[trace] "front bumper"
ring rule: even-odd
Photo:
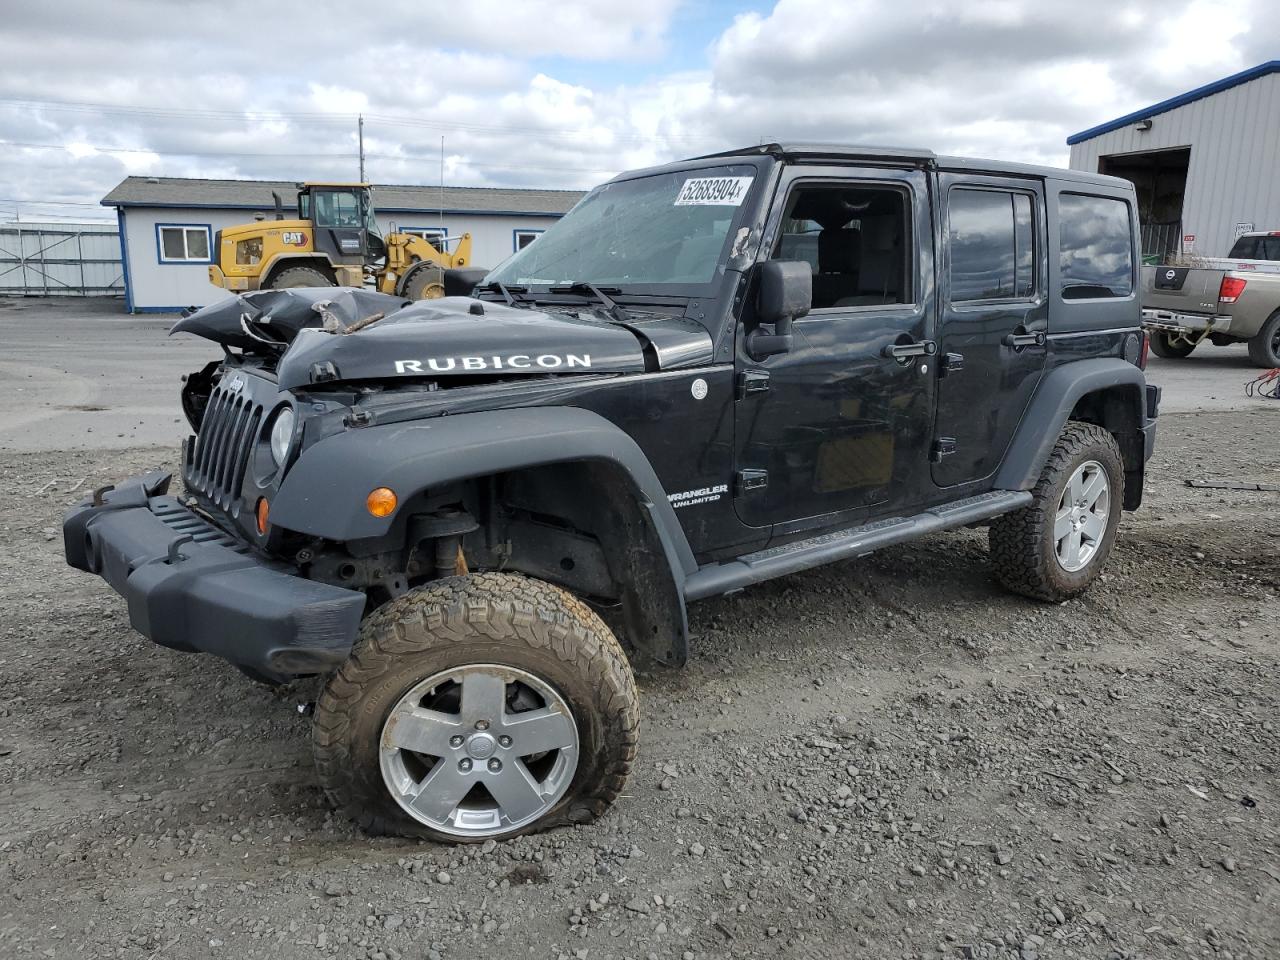
[[[170,474],[155,472],[121,482],[68,510],[63,524],[65,558],[71,566],[99,575],[126,599],[132,626],[157,644],[179,650],[214,654],[271,679],[326,672],[345,660],[354,641],[365,606],[364,594],[298,577],[287,566],[268,561],[167,494]]]

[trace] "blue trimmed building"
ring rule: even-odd
[[[1238,235],[1255,230],[1280,230],[1280,60],[1273,60],[1075,134],[1068,138],[1071,169],[1121,176],[1135,183],[1143,226],[1143,254],[1150,259],[1181,253],[1224,258]]]
[[[127,177],[100,202],[115,209],[118,220],[127,310],[131,312],[175,312],[191,305],[205,305],[226,294],[209,283],[207,272],[214,234],[220,229],[254,220],[255,216],[274,217],[273,191],[281,196],[287,214],[297,208],[295,182],[141,177]],[[476,266],[493,267],[529,242],[572,207],[583,194],[579,191],[498,188],[376,185],[372,188],[377,217],[384,234],[396,230],[430,236],[443,231],[451,236],[467,232],[473,236],[473,261]]]

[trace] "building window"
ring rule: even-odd
[[[426,240],[439,251],[444,251],[445,245],[444,240],[446,233],[444,229],[439,227],[405,227],[396,229],[394,232],[419,237]]]
[[[948,243],[950,259],[950,298],[952,303],[1006,299],[1027,299],[1034,295],[1034,235],[1031,195],[995,190],[956,189],[950,192],[948,218]]]
[[[211,263],[211,227],[207,225],[181,225],[159,224],[157,228],[158,258],[161,263]]]
[[[1133,291],[1133,240],[1129,203],[1119,199],[1064,193],[1059,198],[1061,296],[1065,299],[1117,298],[1130,296]]]
[[[517,252],[524,249],[541,235],[544,231],[540,229],[513,230],[513,251]]]

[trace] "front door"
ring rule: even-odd
[[[915,502],[926,496],[934,393],[932,228],[928,179],[921,171],[791,167],[782,181],[761,249],[774,259],[808,261],[813,271],[813,307],[808,315],[794,322],[792,350],[757,361],[746,352],[746,334],[753,324],[750,308],[745,311],[737,342],[738,397],[735,408],[736,481],[734,502],[741,521],[752,526],[779,525],[775,533],[848,522]]]
[[[316,250],[328,255],[332,262],[352,265],[364,263],[368,252],[364,205],[361,192],[354,189],[318,189],[312,188],[312,209]]]
[[[939,176],[939,195],[945,211],[940,275],[939,382],[936,433],[938,447],[932,469],[933,480],[940,488],[985,480],[996,470],[1045,367],[1047,326],[1047,250],[1042,183],[1034,180],[943,174]]]

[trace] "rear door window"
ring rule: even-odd
[[[950,262],[950,294],[952,303],[1005,299],[1027,299],[1035,294],[1034,263],[1034,223],[1032,217],[1032,198],[1029,194],[999,190],[956,188],[949,195],[948,238]]]
[[[1129,203],[1120,199],[1080,194],[1062,193],[1059,200],[1060,242],[1060,289],[1062,298],[1067,300],[1128,297],[1133,293],[1133,245]]]

